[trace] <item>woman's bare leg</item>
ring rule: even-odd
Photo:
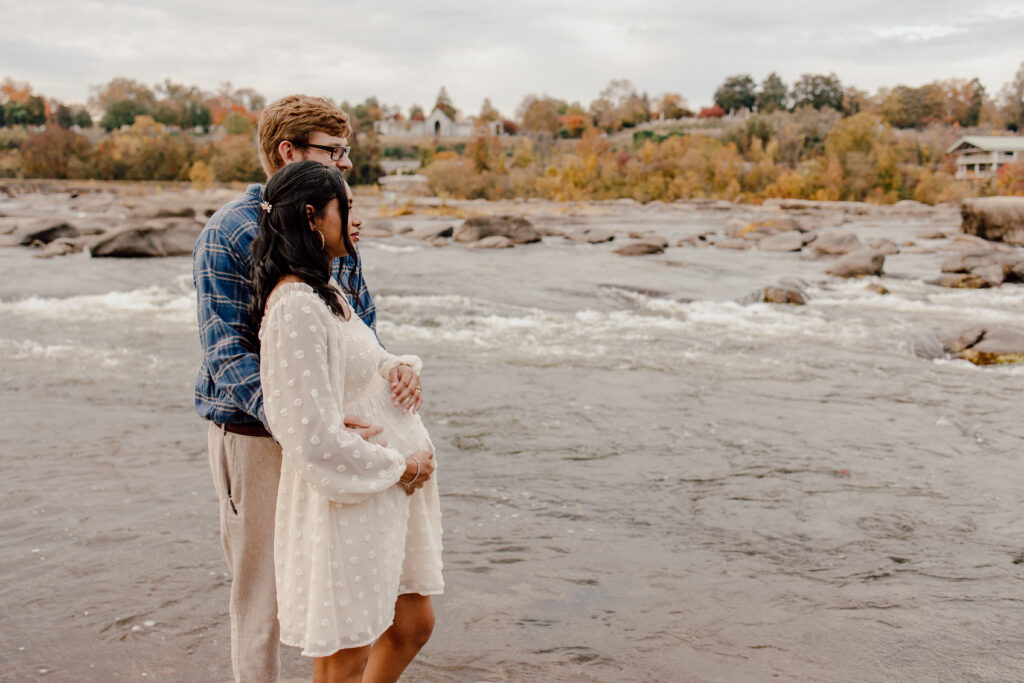
[[[363,683],[394,683],[429,639],[434,625],[434,614],[430,597],[416,594],[407,594],[397,597],[394,623],[372,646],[362,679]]]
[[[358,648],[342,649],[329,656],[314,658],[313,683],[360,683],[371,649],[370,645]]]

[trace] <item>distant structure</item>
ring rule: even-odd
[[[1024,151],[1024,137],[1018,136],[965,136],[948,149],[947,153],[956,154],[956,179],[993,178],[1001,165],[1016,162]]]
[[[472,137],[476,132],[477,120],[473,118],[466,122],[457,122],[448,117],[440,108],[435,108],[424,121],[398,120],[391,118],[374,122],[374,131],[380,135],[400,137],[423,137],[427,136],[442,137]],[[497,136],[503,134],[501,121],[486,122],[488,133]]]

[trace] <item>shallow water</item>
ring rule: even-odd
[[[1024,678],[1022,581],[1024,570],[1018,455],[1024,431],[1017,409],[1024,370],[918,358],[914,346],[935,330],[985,322],[1023,330],[1024,286],[976,291],[941,290],[921,283],[942,257],[919,248],[886,260],[886,297],[821,275],[824,263],[792,255],[684,248],[641,259],[617,257],[611,245],[573,246],[557,238],[510,250],[436,249],[398,236],[361,244],[370,287],[377,293],[381,336],[391,350],[424,357],[425,418],[438,450],[444,510],[447,594],[435,600],[439,620],[433,639],[407,674],[412,681],[761,681],[1017,680]],[[217,509],[206,463],[204,426],[191,409],[191,388],[199,357],[189,259],[107,261],[78,256],[39,262],[23,250],[0,250],[0,437],[3,446],[0,673],[4,680],[228,680],[228,584],[218,538]],[[630,220],[668,235],[721,226],[727,215],[703,211],[677,217],[669,207],[600,221]],[[808,307],[742,306],[734,300],[785,275],[809,281]],[[862,235],[904,237],[929,221],[913,219],[855,223]],[[286,676],[307,677],[310,663],[290,651],[283,662]]]

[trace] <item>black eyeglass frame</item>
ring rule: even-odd
[[[351,150],[351,145],[347,145],[329,146],[310,143],[305,143],[298,146],[314,148],[328,152],[332,161],[340,161],[345,155],[349,155]],[[341,153],[335,156],[340,151]]]

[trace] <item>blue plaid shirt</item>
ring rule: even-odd
[[[209,220],[195,243],[193,255],[193,276],[197,296],[199,332],[203,355],[195,386],[195,406],[200,417],[219,423],[266,423],[260,379],[258,329],[252,325],[247,309],[250,298],[251,245],[258,231],[258,212],[264,188],[258,184],[250,184],[244,196],[221,207]],[[353,280],[357,301],[351,301],[353,308],[370,328],[375,330],[375,308],[362,274],[361,265],[357,264]],[[350,258],[333,261],[332,278],[340,282],[352,266]]]

